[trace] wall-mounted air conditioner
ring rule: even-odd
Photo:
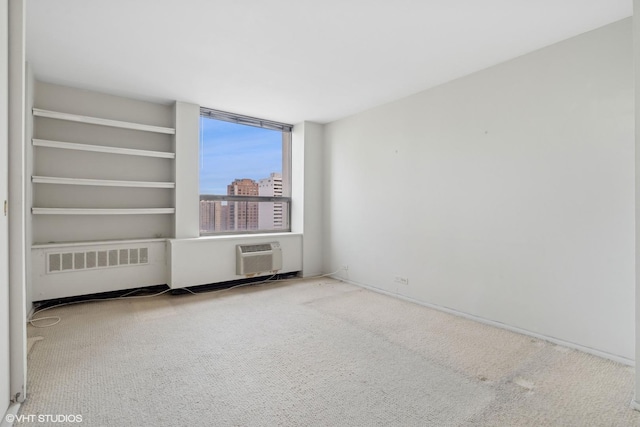
[[[282,251],[279,242],[273,242],[261,244],[248,244],[236,245],[236,275],[255,275],[261,273],[274,273],[282,269]]]

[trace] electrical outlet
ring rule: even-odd
[[[346,272],[350,271],[349,270],[349,266],[347,265],[342,265],[342,270]]]
[[[403,284],[404,285],[408,285],[409,281],[408,282],[408,278],[400,276],[395,276],[395,280],[394,278],[395,283]]]

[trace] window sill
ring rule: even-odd
[[[271,238],[276,239],[282,237],[302,236],[304,233],[296,232],[275,232],[271,233],[261,233],[233,234],[209,235],[201,236],[196,238],[174,239],[169,240],[194,241],[203,241],[201,242],[216,240],[245,240],[258,239]]]

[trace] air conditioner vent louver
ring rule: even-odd
[[[272,247],[271,248],[271,244],[256,244],[254,245],[240,245],[243,254],[255,252],[260,252],[271,251]]]
[[[255,275],[261,273],[275,272],[282,269],[282,251],[278,242],[271,242],[273,243],[261,244],[236,245],[236,275]]]
[[[131,248],[111,249],[95,250],[76,252],[48,253],[47,257],[46,270],[47,274],[52,273],[70,272],[84,270],[129,266],[142,265],[148,264],[148,248]]]

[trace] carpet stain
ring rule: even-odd
[[[525,389],[530,391],[534,389],[534,383],[528,380],[518,377],[513,380],[515,384]]]

